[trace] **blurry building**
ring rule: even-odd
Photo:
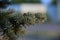
[[[21,4],[21,13],[25,13],[29,12],[36,13],[46,13],[47,11],[45,5],[41,4]]]

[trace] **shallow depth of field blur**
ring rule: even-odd
[[[57,3],[55,4],[55,3],[52,3],[53,0],[26,0],[24,1],[24,0],[12,0],[11,4],[10,5],[8,5],[8,7],[6,9],[12,8],[11,9],[15,10],[16,12],[26,13],[26,12],[32,12],[33,13],[41,12],[41,13],[47,13],[50,19],[50,22],[44,23],[44,24],[35,24],[35,25],[32,25],[31,26],[26,28],[26,34],[22,36],[20,38],[18,38],[18,40],[60,40],[60,26],[59,23],[58,23],[59,21],[58,20],[59,20],[59,16],[58,16],[59,15],[57,11]],[[56,2],[57,2],[57,1]]]

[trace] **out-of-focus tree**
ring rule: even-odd
[[[41,1],[39,0],[12,0],[12,3],[41,3]]]
[[[0,0],[0,8],[4,8],[5,7],[9,4],[10,4],[11,1],[7,0]]]
[[[57,5],[57,0],[52,0],[52,4],[54,5]]]
[[[9,10],[7,11],[1,11],[0,14],[0,29],[2,30],[3,34],[1,35],[6,35],[4,37],[8,37],[8,40],[17,40],[19,34],[20,36],[20,34],[23,35],[25,34],[25,30],[23,30],[27,27],[24,25],[29,25],[27,26],[33,25],[37,23],[42,23],[47,22],[47,18],[46,14],[37,13],[35,14],[28,12],[29,13],[20,14],[22,13],[16,14],[18,13],[14,14],[12,13],[16,13],[12,11],[14,10]],[[4,39],[5,38],[3,38],[3,39]]]

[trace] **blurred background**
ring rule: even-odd
[[[57,0],[8,0],[12,2],[9,2],[12,4],[7,5],[7,8],[5,8],[6,10],[10,8],[18,12],[24,13],[29,11],[30,12],[34,12],[32,13],[36,12],[47,13],[49,15],[51,22],[50,23],[40,24],[33,25],[33,27],[31,26],[26,28],[28,29],[25,30],[28,30],[26,35],[25,35],[20,38],[17,39],[20,40],[60,40],[60,25],[54,24],[57,23],[58,19],[57,5]]]

